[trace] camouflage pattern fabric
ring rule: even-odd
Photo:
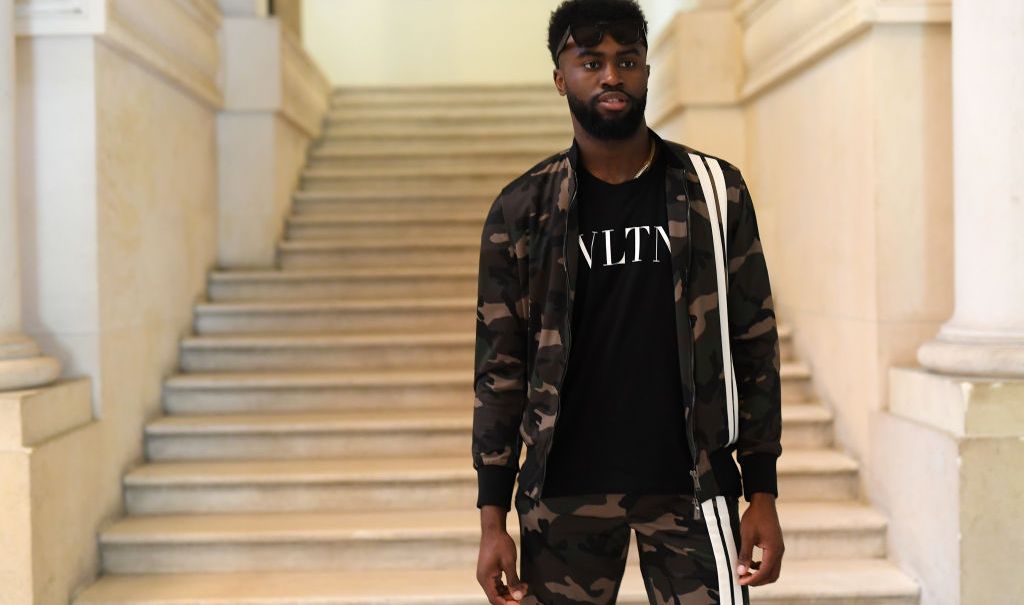
[[[519,578],[529,585],[521,605],[547,605],[610,604],[616,602],[627,558],[631,532],[635,532],[640,566],[649,603],[683,605],[749,604],[749,587],[738,585],[735,571],[725,576],[729,566],[735,570],[735,544],[739,543],[738,498],[719,496],[720,504],[727,508],[729,520],[716,520],[710,532],[705,521],[695,519],[688,498],[679,495],[609,494],[541,498],[539,502],[519,494],[514,501],[519,516],[521,558]],[[721,548],[722,542],[712,544],[713,539],[730,541],[731,548]],[[726,585],[725,595],[720,594],[719,583]],[[733,555],[730,560],[725,555],[731,550]]]
[[[665,139],[648,129],[662,153],[666,153],[666,199],[681,373],[687,438],[695,464],[693,510],[698,519],[704,504],[722,493],[708,456],[718,450],[735,451],[740,463],[774,471],[776,458],[781,454],[781,392],[779,344],[772,296],[752,201],[739,169],[724,160]],[[559,397],[572,339],[570,328],[578,258],[576,198],[579,151],[575,138],[571,147],[546,158],[506,185],[490,206],[482,228],[477,306],[472,461],[482,487],[508,486],[509,500],[516,475],[523,496],[539,501],[559,408]],[[727,243],[727,294],[731,355],[737,383],[736,410],[728,410],[712,227],[707,201],[692,156],[716,161],[723,177],[713,191],[728,223],[720,234]],[[525,460],[520,468],[521,445],[527,445]]]

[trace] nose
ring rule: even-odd
[[[611,87],[617,87],[622,84],[622,79],[613,61],[607,61],[601,72],[601,84]]]

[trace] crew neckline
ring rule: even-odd
[[[609,188],[624,188],[641,183],[647,177],[653,173],[659,168],[663,158],[663,154],[662,150],[656,147],[654,156],[650,165],[645,172],[637,177],[618,183],[611,183],[600,178],[593,174],[580,164],[579,171],[592,182],[601,186]]]

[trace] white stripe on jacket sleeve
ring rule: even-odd
[[[693,153],[688,154],[696,170],[708,209],[710,222],[713,226],[712,237],[716,271],[719,309],[720,337],[721,336],[728,425],[728,445],[735,443],[738,437],[738,394],[731,352],[731,341],[728,320],[728,269],[726,249],[727,219],[727,199],[723,175],[719,163],[713,158],[705,158]],[[704,161],[708,162],[715,181],[714,186]],[[721,208],[722,222],[719,221],[719,208]]]

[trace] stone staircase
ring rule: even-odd
[[[487,602],[474,577],[480,535],[475,476],[470,457],[477,254],[484,211],[502,185],[540,159],[570,144],[572,135],[563,100],[547,86],[508,88],[359,89],[335,93],[324,137],[311,148],[275,269],[215,271],[209,276],[208,300],[195,305],[194,332],[181,343],[180,371],[164,383],[165,415],[146,426],[146,462],[123,477],[127,516],[100,530],[103,576],[76,597],[76,605],[287,605],[461,605]],[[783,326],[784,453],[779,462],[779,510],[788,548],[779,581],[750,590],[756,604],[907,605],[918,603],[918,586],[886,559],[886,519],[858,499],[858,463],[832,447],[832,414],[814,396],[807,367],[793,356],[790,332]],[[647,603],[634,544],[617,602],[629,605]],[[513,508],[507,527],[518,543],[518,522]]]

